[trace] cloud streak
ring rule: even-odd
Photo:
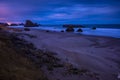
[[[112,19],[113,21],[113,23],[119,22],[120,20],[120,9],[119,11],[120,5],[120,1],[118,0],[83,0],[36,0],[38,1],[30,0],[19,0],[21,1],[14,0],[8,1],[10,0],[0,0],[0,21],[11,21],[15,22],[15,21],[19,22],[23,22],[24,20],[29,19],[33,20],[37,22],[40,22],[48,24],[61,23],[69,23],[73,22],[75,23],[79,21],[79,23],[83,23],[81,22],[87,23],[88,21],[91,23],[105,23],[105,21],[108,20],[106,23],[109,23],[109,19],[110,19],[110,24]]]

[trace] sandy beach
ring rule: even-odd
[[[120,80],[120,0],[19,0],[0,0],[0,80]]]
[[[4,79],[6,75],[6,77],[12,79],[17,79],[19,80],[19,75],[22,75],[21,79],[25,79],[26,80],[28,79],[33,80],[33,78],[36,80],[40,79],[49,80],[119,80],[120,70],[120,39],[118,38],[106,37],[98,36],[94,36],[78,34],[64,32],[60,32],[41,30],[32,30],[26,31],[22,29],[15,29],[11,28],[10,31],[8,27],[2,29],[1,31],[0,38],[0,42],[5,44],[0,44],[1,48],[0,50],[1,52],[1,64],[0,69],[4,71],[0,73],[2,77],[0,77],[0,78]],[[30,66],[35,69],[32,74],[32,69],[25,67],[27,66],[22,66],[22,72],[19,68],[21,63],[24,65]],[[25,61],[20,59],[16,60],[17,59],[16,55],[17,56],[21,58],[25,58],[27,60],[25,64],[24,62]],[[12,65],[14,65],[12,69],[9,67],[7,67]],[[26,70],[24,74],[23,69],[26,68]],[[5,74],[11,73],[11,75],[9,76]],[[10,54],[12,58],[8,59]],[[10,53],[6,53],[6,51],[10,51]],[[32,64],[29,64],[29,59]],[[18,67],[18,70],[13,71]],[[5,65],[3,64],[7,64],[8,66],[3,66]],[[31,74],[35,75],[33,76],[29,76]],[[10,60],[11,62],[12,63],[8,64]],[[30,73],[29,74],[26,72],[30,71]],[[7,57],[3,56],[7,54]],[[19,66],[15,65],[19,64]],[[28,76],[25,76],[25,75],[29,75]],[[40,69],[40,74],[39,72]]]
[[[69,63],[73,65],[79,69],[83,68],[88,70],[92,73],[95,73],[99,75],[99,79],[102,80],[117,80],[117,78],[120,72],[120,39],[108,37],[93,36],[81,35],[71,33],[53,32],[48,32],[40,30],[32,30],[30,31],[22,32],[22,35],[19,35],[19,37],[28,41],[34,44],[37,49],[42,49],[40,50],[48,51],[56,53],[58,58],[59,58],[64,62]],[[61,77],[61,79],[59,80],[93,80],[95,79],[85,77],[77,76],[78,77],[69,76],[69,78]],[[60,73],[59,75],[54,71],[53,70],[53,74],[47,73],[47,77],[48,76],[50,80],[55,80],[59,77],[54,77],[56,76],[60,76]],[[31,38],[26,35],[27,34],[34,36],[36,37],[32,38]],[[59,70],[58,73],[60,72]]]

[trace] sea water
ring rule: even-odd
[[[102,36],[106,36],[111,37],[120,38],[120,28],[96,28],[96,30],[94,30],[89,27],[90,28],[81,28],[83,31],[84,32],[78,32],[76,31],[80,28],[74,28],[75,30],[75,32],[73,33],[80,34],[91,35]],[[62,30],[66,31],[65,30],[67,29],[61,26],[41,26],[39,27],[33,27],[30,29],[44,30],[56,31],[60,32]],[[19,28],[23,28],[23,26],[12,26],[10,27]]]

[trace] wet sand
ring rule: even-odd
[[[99,74],[100,80],[116,80],[117,78],[117,76],[120,71],[120,39],[108,37],[93,36],[81,35],[71,33],[53,32],[48,32],[40,30],[33,30],[26,32],[22,32],[23,35],[18,36],[34,44],[36,48],[47,51],[53,52],[57,54],[57,58],[58,57],[64,62],[69,63],[73,65],[78,68],[83,68],[87,69],[92,72],[95,73]],[[79,77],[79,76],[71,78],[71,76],[66,77],[68,78],[62,77],[61,76],[61,80],[80,80],[80,78],[83,80],[93,80],[95,79],[84,77]],[[60,74],[54,74],[57,72],[53,71],[53,75],[48,73],[46,73],[50,79],[51,80],[55,80],[59,77],[55,78],[55,76],[59,76],[60,78]],[[35,38],[31,38],[23,34],[27,34],[35,36]],[[59,69],[58,73],[61,72]]]

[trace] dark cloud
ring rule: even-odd
[[[111,23],[111,21],[114,23],[118,23],[120,20],[120,0],[19,0],[21,1],[15,0],[0,0],[0,21],[14,21],[20,22],[25,20],[26,19],[31,19],[38,22],[46,23],[50,24],[55,23],[57,24],[62,23],[97,23]]]

